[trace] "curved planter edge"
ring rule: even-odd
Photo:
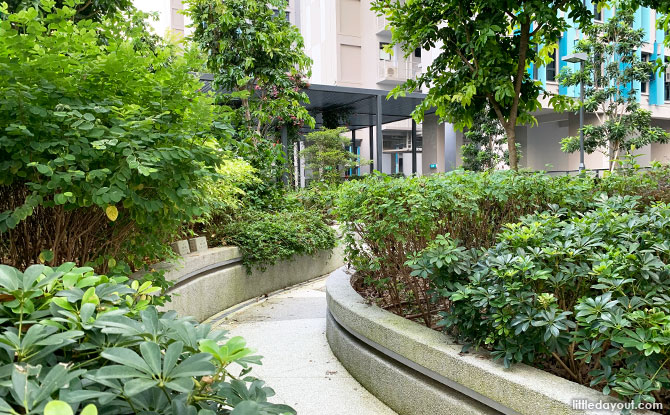
[[[167,272],[165,278],[176,283],[168,292],[173,298],[162,309],[176,311],[181,315],[193,316],[197,321],[204,321],[220,312],[244,302],[320,276],[327,275],[344,264],[342,246],[337,246],[333,249],[319,251],[313,255],[296,256],[286,261],[282,261],[268,267],[262,271],[256,268],[249,274],[241,263],[241,256],[237,247],[214,248],[202,253],[185,255],[177,264],[161,264]]]
[[[531,415],[614,414],[608,410],[588,410],[575,408],[574,401],[621,403],[617,399],[604,395],[600,392],[526,365],[518,364],[509,369],[481,354],[473,353],[461,354],[461,347],[448,336],[369,304],[350,286],[351,275],[342,267],[333,272],[327,280],[326,289],[329,318],[327,322],[329,334],[328,339],[332,350],[345,367],[359,366],[366,347],[370,347],[392,361],[399,370],[410,368],[416,372],[417,379],[423,376],[441,384],[443,395],[462,394],[479,403],[488,406],[488,413],[497,413]],[[354,369],[351,374],[382,401],[403,415],[423,412],[405,411],[394,404],[393,394],[399,393],[411,400],[413,396],[398,389],[404,385],[398,381],[390,391],[378,394],[374,385],[379,379],[368,379]],[[469,413],[475,411],[444,407],[438,414]],[[345,331],[358,341],[339,341],[340,331]],[[634,414],[656,414],[650,411],[635,411]],[[421,408],[421,399],[417,397],[415,408]]]

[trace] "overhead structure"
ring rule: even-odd
[[[369,128],[370,152],[374,165],[375,170],[382,171],[383,140],[382,125],[390,123],[409,119],[415,108],[427,97],[423,93],[412,93],[402,97],[387,99],[389,92],[385,90],[367,89],[331,85],[311,84],[303,90],[309,98],[309,103],[305,103],[304,106],[314,118],[316,122],[315,129],[321,128],[324,124],[323,113],[334,113],[346,114],[346,122],[343,126],[352,131]],[[201,88],[203,92],[211,91],[213,78],[212,74],[202,74],[201,79],[205,85]],[[412,166],[412,171],[417,172],[415,149],[413,149]],[[416,128],[412,127],[412,145],[416,144]],[[308,133],[311,129],[304,127],[301,132]],[[377,137],[375,149],[373,146],[373,136]],[[426,112],[426,114],[435,114],[433,109]]]
[[[304,106],[316,120],[316,128],[322,127],[324,122],[322,114],[330,112],[336,113],[339,111],[346,114],[347,123],[345,127],[352,131],[369,127],[370,151],[375,170],[382,171],[383,140],[382,125],[390,123],[409,119],[415,108],[425,99],[426,95],[421,93],[413,93],[402,97],[386,99],[389,91],[329,85],[313,84],[303,90],[308,95],[310,102]],[[412,128],[412,144],[416,143],[416,129]],[[412,160],[413,166],[411,171],[416,171],[416,160],[413,156]],[[378,137],[375,150],[373,143],[373,136]],[[432,114],[435,110],[430,110],[426,114]]]

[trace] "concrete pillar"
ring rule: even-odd
[[[458,133],[451,124],[442,124],[444,129],[445,139],[445,171],[449,171],[454,170],[458,168],[458,162],[460,151],[460,147],[458,144]]]
[[[417,170],[417,139],[416,141],[417,135],[417,127],[416,122],[412,118],[411,137],[411,155],[412,163],[411,170],[412,174],[416,174]]]
[[[369,130],[369,158],[372,162],[369,167],[369,171],[371,174],[374,170],[374,148],[375,150],[374,143],[374,127],[370,125]]]
[[[422,175],[428,175],[446,171],[445,142],[445,124],[439,123],[437,115],[426,115],[424,119],[422,133],[423,137],[422,152]]]
[[[283,154],[285,158],[284,166],[284,170],[282,174],[282,180],[285,185],[288,185],[288,173],[289,163],[288,165],[290,159],[288,151],[288,142],[287,127],[282,125],[281,130],[281,142]]]
[[[588,153],[585,154],[585,165],[587,170],[592,169],[607,169],[609,166],[609,160],[606,149],[601,149],[590,154]],[[579,136],[579,114],[568,113],[569,129],[569,136]],[[570,170],[574,170],[578,169],[579,163],[579,152],[577,151],[570,154]],[[590,113],[586,113],[584,124],[587,125],[591,124],[595,125],[599,124],[597,117]]]
[[[378,94],[376,97],[376,155],[377,162],[376,169],[381,172],[383,171],[383,139],[382,122],[383,108],[382,95]]]

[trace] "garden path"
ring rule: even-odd
[[[266,381],[276,392],[273,402],[290,405],[301,415],[395,415],[395,413],[367,391],[351,376],[332,353],[326,339],[326,312],[325,276],[277,293],[262,301],[253,303],[240,309],[222,313],[210,319],[210,323],[230,331],[230,336],[243,336],[251,347],[264,357],[262,366],[255,367],[252,374]]]

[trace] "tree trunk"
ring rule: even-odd
[[[518,169],[518,161],[516,143],[515,126],[505,125],[505,129],[507,137],[508,150],[509,154],[509,164],[511,169],[517,171]]]

